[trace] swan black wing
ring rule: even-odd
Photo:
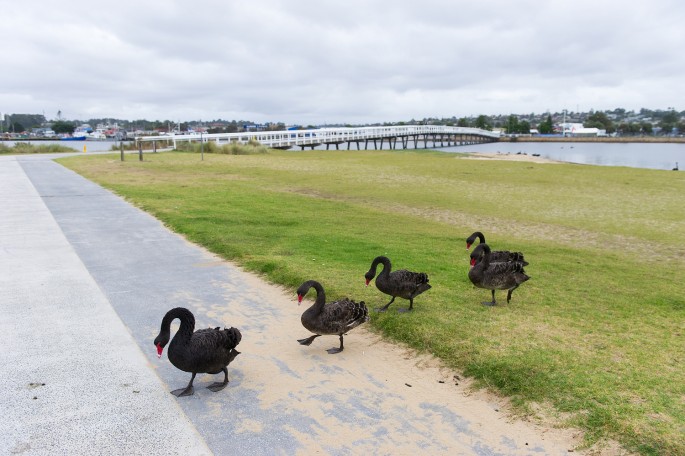
[[[523,253],[519,252],[503,251],[493,251],[490,258],[491,262],[513,262],[522,263],[526,267],[529,263],[525,261]]]
[[[391,273],[391,285],[395,295],[408,299],[421,293],[431,288],[432,287],[428,284],[429,280],[427,273],[419,273],[406,270],[399,270]]]
[[[326,332],[333,334],[342,334],[369,320],[368,309],[363,301],[357,302],[344,297],[343,299],[326,304],[323,309],[319,319]]]

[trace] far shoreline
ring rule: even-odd
[[[499,138],[499,142],[570,142],[617,143],[685,143],[685,137],[659,137],[651,136],[629,137],[591,137],[547,136],[515,136],[513,137],[503,136]]]

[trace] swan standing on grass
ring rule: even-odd
[[[302,325],[315,335],[297,341],[302,345],[309,346],[315,338],[325,335],[339,335],[340,344],[339,348],[333,348],[326,350],[330,354],[335,354],[344,351],[343,338],[344,334],[369,320],[368,309],[363,301],[358,303],[352,300],[345,298],[329,303],[325,303],[325,293],[321,284],[313,279],[303,283],[297,290],[298,300],[298,305],[301,304],[303,298],[312,287],[318,292],[315,303],[304,312],[301,317]]]
[[[215,382],[207,388],[214,392],[222,390],[228,383],[227,365],[231,363],[239,353],[235,348],[240,342],[242,337],[240,331],[233,327],[229,329],[212,328],[202,329],[194,332],[195,322],[193,314],[187,309],[179,307],[167,312],[162,321],[159,335],[155,338],[154,343],[157,348],[158,357],[161,357],[163,350],[170,338],[170,324],[177,317],[180,321],[180,327],[169,344],[168,357],[172,364],[179,369],[192,374],[189,384],[184,388],[171,391],[176,397],[194,395],[193,382],[197,373],[207,373],[211,374],[224,373],[224,382]]]
[[[391,272],[391,262],[386,256],[378,256],[373,260],[370,270],[365,274],[366,284],[368,286],[370,282],[376,275],[376,271],[378,264],[383,264],[383,269],[375,280],[376,287],[382,292],[391,296],[390,302],[381,308],[375,310],[379,312],[385,312],[397,297],[408,299],[410,304],[408,309],[398,309],[399,312],[407,312],[413,310],[413,299],[432,287],[428,284],[429,280],[427,273],[419,273],[406,270],[400,270]]]
[[[483,243],[478,245],[470,255],[470,261],[471,267],[467,276],[476,287],[492,290],[492,301],[481,303],[488,306],[496,306],[495,290],[508,290],[507,299],[507,303],[509,303],[513,291],[530,278],[525,273],[524,268],[524,264],[520,262],[491,262],[491,249],[487,244]]]
[[[525,261],[523,253],[519,252],[501,251],[491,251],[490,258],[491,262],[518,262],[523,264],[523,266],[527,266],[529,263]],[[480,244],[486,243],[483,233],[479,231],[476,231],[466,239],[466,249],[469,250],[471,246],[476,239],[479,239]]]

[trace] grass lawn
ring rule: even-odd
[[[181,153],[145,154],[145,161],[121,161],[114,155],[64,158],[59,162],[125,197],[192,241],[294,290],[306,279],[320,280],[331,299],[345,295],[378,308],[389,300],[372,286],[365,288],[363,275],[376,255],[388,255],[394,267],[429,273],[432,289],[415,299],[411,315],[395,311],[408,302],[398,298],[386,314],[372,314],[372,326],[390,338],[432,353],[485,386],[510,397],[520,413],[533,415],[543,410],[562,424],[584,428],[588,445],[613,437],[628,449],[644,454],[685,454],[685,282],[685,173],[616,167],[473,160],[455,154],[426,151],[270,151],[266,154],[230,155]],[[479,303],[490,298],[490,291],[474,288],[467,278],[468,262],[465,238],[479,229],[493,248],[522,251],[531,265],[525,269],[532,278],[515,291],[508,306],[503,291],[496,294],[500,305],[491,309]]]

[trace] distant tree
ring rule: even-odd
[[[640,124],[633,122],[628,123],[624,122],[617,127],[618,132],[623,135],[635,135],[640,133],[642,128]]]
[[[525,120],[519,122],[519,133],[524,134],[530,134],[531,126],[529,122]]]
[[[540,134],[549,134],[553,133],[553,123],[552,119],[551,114],[547,114],[547,119],[538,125],[538,130]]]
[[[14,123],[15,131],[23,131],[27,129],[35,128],[43,126],[46,121],[45,116],[36,114],[11,114],[9,117],[10,127]],[[17,125],[24,127],[20,130],[16,130]]]
[[[515,134],[520,133],[519,128],[519,122],[518,117],[512,114],[508,117],[506,124],[506,127],[505,127],[508,134]]]
[[[678,115],[674,109],[670,108],[661,118],[659,125],[661,128],[663,134],[670,134],[677,125],[679,121]]]
[[[647,122],[643,122],[640,124],[641,132],[644,134],[652,134],[653,132],[653,126],[651,123]]]
[[[685,120],[681,120],[677,125],[678,133],[681,135],[685,134]]]
[[[26,131],[25,126],[18,122],[11,122],[8,131],[19,133]]]
[[[479,115],[476,120],[475,125],[476,128],[479,128],[485,130],[491,130],[491,126],[490,121],[488,117],[484,115]]]
[[[604,112],[595,112],[590,115],[584,123],[584,127],[589,128],[594,128],[603,129],[607,131],[607,133],[613,133],[615,130],[613,123]]]
[[[459,119],[457,123],[457,126],[462,127],[469,127],[470,125],[469,121],[467,118],[463,117]]]
[[[58,120],[52,124],[52,128],[55,133],[60,134],[72,134],[76,128],[73,123],[61,120]]]
[[[268,125],[267,130],[276,131],[281,131],[286,129],[285,124],[281,122],[277,123],[272,123]]]

